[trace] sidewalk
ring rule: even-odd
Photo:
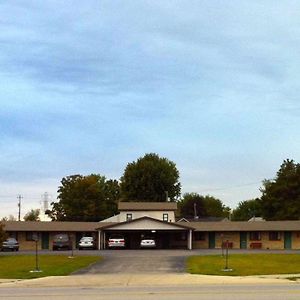
[[[296,276],[298,275],[288,275],[255,276],[238,277],[236,276],[217,276],[199,275],[171,273],[172,274],[114,274],[63,276],[47,277],[36,279],[24,280],[0,279],[0,287],[63,287],[102,287],[125,286],[164,286],[181,285],[222,284],[226,285],[245,284],[275,284],[286,283],[295,284],[295,281],[291,281],[285,278]]]

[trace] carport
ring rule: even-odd
[[[106,249],[108,238],[109,240],[110,235],[118,233],[124,236],[127,249],[139,249],[141,237],[150,235],[153,236],[156,241],[157,248],[162,249],[173,249],[177,248],[192,249],[192,234],[193,228],[188,226],[171,222],[162,221],[160,220],[145,216],[140,218],[124,222],[112,224],[99,228],[98,229],[98,249]]]

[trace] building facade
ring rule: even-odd
[[[38,235],[38,249],[51,250],[53,238],[57,233],[67,233],[72,240],[73,248],[77,247],[79,241],[82,236],[94,236],[98,249],[106,249],[108,240],[111,235],[117,233],[124,236],[127,249],[138,249],[141,237],[151,234],[156,240],[157,249],[217,249],[226,246],[235,249],[300,249],[300,221],[258,221],[242,222],[226,221],[208,222],[183,220],[175,222],[175,214],[178,204],[169,202],[156,203],[150,202],[119,202],[119,214],[100,222],[36,222],[10,221],[4,222],[4,228],[8,235],[17,239],[20,245],[20,250],[31,250],[35,248],[34,236]]]

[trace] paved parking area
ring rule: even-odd
[[[101,262],[95,264],[86,269],[82,269],[74,274],[98,274],[125,273],[129,274],[142,273],[181,273],[185,272],[185,259],[191,253],[188,251],[146,250],[132,251],[133,250],[115,250],[111,251],[102,251],[101,253],[104,258]]]

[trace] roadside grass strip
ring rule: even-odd
[[[82,256],[74,257],[74,259],[69,259],[68,256],[60,256],[43,255],[39,256],[39,268],[42,272],[29,272],[36,269],[36,259],[34,255],[21,255],[19,256],[0,256],[0,278],[5,279],[27,279],[44,277],[49,276],[61,276],[68,275],[75,271],[88,266],[92,264],[101,260],[102,258],[98,256]]]
[[[235,276],[266,275],[287,274],[300,274],[300,254],[236,254],[228,255],[228,268],[233,270],[229,272],[224,272],[225,264],[226,266],[225,256],[220,255],[206,256],[192,256],[188,258],[186,266],[187,272],[193,274],[212,275]]]

